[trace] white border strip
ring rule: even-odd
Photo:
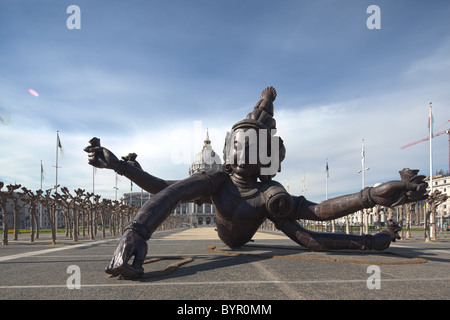
[[[127,286],[131,287],[136,286],[181,286],[190,285],[188,286],[197,285],[195,286],[204,285],[233,285],[252,284],[256,285],[261,284],[304,284],[347,283],[367,283],[367,279],[342,279],[340,280],[316,280],[294,281],[229,281],[195,282],[167,282],[163,283],[159,282],[158,283],[152,282],[140,282],[138,283],[134,282],[106,284],[82,284],[81,288],[113,287],[122,287]],[[450,281],[450,278],[407,278],[405,279],[382,279],[382,282],[414,282],[437,281]],[[67,285],[19,285],[15,286],[0,286],[0,289],[19,289],[42,288],[62,288],[67,289]]]

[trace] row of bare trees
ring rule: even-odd
[[[7,200],[11,201],[13,209],[14,233],[14,240],[18,240],[19,226],[19,211],[28,205],[30,216],[30,241],[32,242],[39,237],[40,225],[40,220],[38,216],[38,207],[44,207],[50,223],[52,244],[56,244],[57,226],[57,216],[64,216],[65,236],[77,242],[80,236],[95,239],[100,228],[102,239],[106,237],[106,226],[109,226],[109,235],[114,236],[122,234],[127,224],[133,219],[139,208],[132,204],[125,204],[118,201],[107,199],[79,188],[72,193],[65,187],[60,188],[62,193],[52,192],[56,189],[40,190],[34,192],[19,184],[7,185],[3,192],[4,183],[0,181],[0,206],[3,218],[3,234],[2,245],[8,245],[8,232],[9,228],[8,221]],[[158,229],[171,229],[181,227],[181,218],[169,217]]]

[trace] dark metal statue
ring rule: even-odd
[[[144,204],[132,222],[126,229],[106,270],[108,274],[130,277],[138,277],[144,274],[142,265],[147,253],[147,241],[160,224],[171,214],[178,204],[187,202],[210,203],[216,207],[216,224],[219,238],[231,248],[238,248],[249,242],[265,219],[271,220],[277,228],[298,244],[314,251],[343,249],[382,250],[387,249],[392,241],[400,238],[398,233],[401,229],[395,222],[389,221],[387,229],[374,235],[356,235],[314,232],[305,229],[296,220],[303,219],[321,221],[331,220],[348,215],[362,209],[380,205],[389,207],[427,198],[426,184],[416,170],[403,169],[400,173],[403,180],[387,182],[376,187],[368,187],[356,193],[327,200],[318,204],[307,200],[302,196],[290,195],[281,184],[272,179],[280,169],[280,165],[285,156],[285,148],[282,140],[275,136],[276,124],[273,114],[273,102],[277,96],[274,87],[267,87],[262,93],[253,111],[243,120],[235,124],[225,140],[223,171],[218,172],[194,174],[186,179],[177,181],[167,181],[153,176],[141,169],[134,156],[123,157],[121,161],[109,150],[100,146],[99,139],[93,138],[85,149],[89,154],[89,163],[95,167],[112,169],[154,195]],[[130,259],[134,256],[133,263],[129,264]]]

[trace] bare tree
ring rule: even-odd
[[[96,195],[92,193],[88,193],[87,196],[88,199],[92,197],[92,201],[88,201],[86,202],[88,209],[88,224],[90,231],[90,239],[93,240],[96,234],[96,220],[97,216],[96,213],[98,206],[100,197],[102,197],[100,195]]]
[[[40,199],[43,192],[41,189],[37,190],[35,195],[31,190],[30,190],[25,187],[22,187],[23,192],[27,194],[27,197],[23,199],[30,207],[30,221],[31,227],[30,238],[30,242],[34,242],[35,236],[35,232],[36,234],[38,229],[39,231],[39,222],[37,218],[37,206],[40,202]]]
[[[63,191],[63,194],[56,193],[55,196],[56,205],[61,208],[63,209],[64,221],[65,221],[66,237],[68,237],[72,238],[72,232],[70,220],[70,216],[72,204],[71,198]]]
[[[1,182],[0,183],[0,199],[2,212],[3,224],[3,234],[2,245],[8,245],[8,234],[9,228],[8,223],[7,200],[11,197],[13,193],[16,189],[20,188],[20,185],[9,185],[5,187],[7,187],[7,191],[1,191],[5,183]]]
[[[78,242],[79,232],[79,221],[80,213],[83,209],[84,203],[83,197],[84,197],[85,190],[80,188],[79,188],[75,190],[75,192],[76,196],[74,197],[75,203],[74,201],[73,212],[73,216],[74,226],[73,225],[74,232],[74,242]]]
[[[442,192],[438,190],[436,190],[426,199],[427,205],[427,209],[424,216],[424,234],[425,242],[429,242],[434,240],[430,238],[430,227],[428,222],[431,214],[435,214],[436,208],[441,204],[446,201],[447,201],[448,197],[446,194],[442,194]]]
[[[412,204],[407,204],[406,207],[406,233],[405,238],[407,239],[411,238],[411,232],[410,228],[411,222],[411,208],[416,204],[414,203]]]
[[[27,203],[23,201],[23,199],[26,195],[26,193],[22,192],[14,192],[16,193],[11,193],[9,198],[10,198],[13,204],[13,210],[14,232],[14,240],[18,240],[19,224],[19,211],[25,207]],[[18,189],[22,186],[20,184],[16,184],[13,189]]]
[[[49,219],[51,231],[52,239],[52,244],[56,244],[56,202],[54,198],[52,197],[51,192],[54,189],[49,189],[45,191],[45,194],[42,199],[42,204],[46,207]]]
[[[113,207],[111,211],[112,212],[112,216],[110,219],[112,228],[113,236],[116,236],[116,232],[117,234],[119,231],[119,229],[118,229],[120,225],[119,220],[121,207],[120,209],[120,202],[116,200],[114,200],[113,203]]]
[[[102,227],[102,237],[105,238],[106,236],[105,230],[107,218],[106,216],[107,212],[111,210],[112,206],[112,204],[111,200],[103,198],[101,203],[99,203],[99,208],[100,216]]]

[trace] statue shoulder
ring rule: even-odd
[[[273,180],[263,184],[261,190],[264,196],[266,203],[266,208],[269,214],[275,218],[284,218],[290,215],[293,210],[294,206],[294,202],[291,196],[282,185],[278,182]]]

